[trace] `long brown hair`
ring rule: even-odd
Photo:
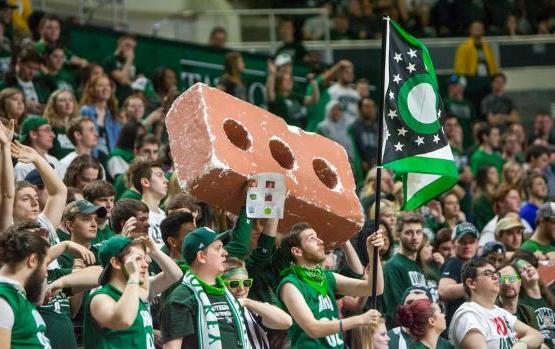
[[[59,89],[52,93],[49,98],[45,108],[43,116],[47,119],[52,128],[66,128],[71,122],[79,117],[79,105],[73,93],[66,89]],[[59,113],[57,109],[56,104],[58,97],[65,92],[70,94],[74,105],[74,109],[72,113],[67,120],[62,116]]]
[[[229,79],[238,84],[243,84],[241,80],[241,72],[237,68],[239,60],[243,58],[240,52],[230,52],[225,55],[224,62],[224,73],[223,77]]]
[[[95,87],[99,80],[104,78],[108,80],[111,86],[112,92],[111,96],[107,102],[107,106],[115,120],[118,116],[117,109],[117,101],[114,94],[115,89],[115,85],[111,79],[105,74],[102,74],[92,78],[85,86],[80,102],[80,106],[89,105],[93,105],[96,101],[97,98],[94,91]]]
[[[16,94],[20,94],[25,101],[24,95],[22,91],[16,88],[5,88],[0,91],[0,118],[5,118],[3,119],[9,120],[13,118],[8,115],[8,107],[7,105],[8,99]],[[27,114],[27,113],[24,101],[24,110],[23,114],[15,119],[15,129],[17,130],[22,121]]]

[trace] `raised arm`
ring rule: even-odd
[[[12,119],[7,127],[0,122],[0,193],[0,212],[2,212],[0,219],[0,232],[4,230],[13,223],[13,208],[15,196],[15,189],[14,170],[11,155],[11,142],[14,132],[14,120]]]
[[[317,79],[310,80],[310,84],[312,88],[312,94],[304,97],[304,104],[306,105],[310,105],[318,103],[320,96],[320,92]]]
[[[449,301],[459,299],[464,297],[465,293],[464,288],[462,283],[458,283],[453,279],[446,277],[440,279],[438,286],[438,291],[440,299],[444,301]]]
[[[270,103],[275,101],[275,84],[276,74],[277,70],[275,65],[271,59],[267,60],[268,73],[266,83],[267,101]]]
[[[247,308],[257,314],[262,318],[262,322],[264,326],[271,329],[280,330],[285,330],[289,328],[292,324],[292,320],[290,316],[284,311],[276,306],[272,305],[268,303],[256,301],[248,298],[242,298],[238,300],[241,305]]]
[[[63,212],[65,207],[67,195],[67,188],[55,171],[45,159],[41,156],[32,148],[24,145],[14,140],[11,147],[12,155],[20,161],[24,163],[33,163],[42,178],[48,196],[43,213],[53,226],[56,227],[60,224]]]
[[[149,256],[158,264],[162,271],[158,274],[150,278],[150,288],[153,293],[158,294],[164,291],[183,277],[183,272],[171,257],[162,252],[158,246],[152,239],[146,237],[142,239],[146,241],[149,248]]]
[[[48,285],[50,293],[55,294],[60,290],[66,288],[71,288],[73,293],[75,294],[83,291],[92,289],[98,286],[98,280],[103,269],[99,266],[90,266],[78,271],[73,272],[58,279],[54,281]]]

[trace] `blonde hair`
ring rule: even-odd
[[[381,198],[380,203],[380,213],[390,211],[396,212],[400,209],[399,208],[395,203],[389,200]],[[374,220],[375,220],[375,214],[376,202],[374,202],[371,206],[368,211],[368,218]]]
[[[352,330],[352,348],[367,349],[374,349],[373,338],[376,331],[382,324],[385,325],[385,321],[383,317],[380,317],[376,326],[374,327],[369,326],[356,328]]]
[[[44,111],[44,118],[46,118],[51,126],[51,127],[56,128],[64,128],[75,120],[79,118],[79,105],[73,93],[66,89],[59,89],[52,93],[49,98]],[[57,98],[63,93],[67,92],[70,94],[74,105],[74,109],[68,120],[65,120],[65,118],[59,114],[56,105]]]

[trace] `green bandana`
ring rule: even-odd
[[[220,296],[224,295],[225,291],[225,285],[223,280],[220,276],[216,277],[216,284],[214,285],[210,285],[205,282],[202,279],[198,278],[195,274],[195,277],[198,281],[206,293],[210,295],[216,296]]]
[[[325,274],[323,269],[319,266],[314,268],[310,268],[300,265],[294,264],[290,266],[290,271],[294,274],[302,281],[306,283],[313,288],[319,293],[323,296],[327,295],[328,287],[328,281]]]

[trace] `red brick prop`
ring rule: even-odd
[[[361,206],[355,192],[355,184],[346,152],[340,145],[319,135],[305,132],[295,127],[290,127],[281,119],[264,110],[202,83],[197,83],[175,100],[166,118],[172,156],[181,187],[200,200],[233,212],[238,212],[245,203],[243,193],[247,178],[252,174],[264,172],[282,173],[286,179],[287,193],[284,218],[280,223],[279,230],[283,232],[297,222],[307,222],[312,225],[322,239],[329,243],[345,241],[360,230],[364,220]]]

